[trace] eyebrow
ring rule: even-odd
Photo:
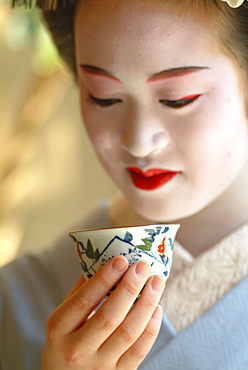
[[[166,70],[164,70],[155,74],[149,78],[148,77],[148,82],[152,82],[160,80],[169,78],[185,76],[196,72],[204,70],[209,69],[209,67],[193,66],[188,66],[186,67],[174,68]]]
[[[121,81],[112,75],[112,74],[105,70],[98,67],[93,66],[89,65],[85,65],[83,64],[79,67],[85,72],[93,75],[102,76],[109,78],[116,81],[121,82]]]
[[[155,74],[148,78],[147,82],[153,82],[169,78],[184,76],[190,74],[203,70],[209,69],[209,67],[201,66],[186,66],[188,67],[173,68],[165,70],[162,71]],[[114,76],[109,72],[105,70],[95,66],[81,64],[80,67],[84,72],[94,75],[103,76],[119,82],[121,82],[119,79]]]

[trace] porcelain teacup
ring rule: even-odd
[[[75,244],[77,253],[82,267],[84,278],[87,280],[95,274],[100,268],[103,265],[112,258],[118,255],[123,255],[128,259],[129,266],[140,260],[145,260],[150,264],[151,268],[150,275],[161,275],[166,281],[169,276],[173,255],[173,246],[175,237],[180,225],[176,224],[160,224],[156,225],[152,225],[128,227],[97,229],[91,229],[68,232]]]

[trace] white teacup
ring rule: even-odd
[[[161,275],[166,280],[168,279],[172,262],[173,252],[173,245],[177,230],[181,226],[177,224],[160,224],[155,225],[128,227],[100,229],[94,229],[69,232],[69,235],[73,240],[76,246],[77,253],[83,270],[83,274],[86,280],[93,276],[100,268],[103,265],[112,258],[118,255],[122,255],[126,257],[130,265],[140,260],[145,260],[150,264],[151,268],[150,275]]]

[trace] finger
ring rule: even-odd
[[[136,342],[123,354],[118,363],[118,368],[123,369],[136,369],[144,359],[147,355],[151,349],[159,333],[162,321],[162,317],[163,311],[161,306],[157,306],[148,324],[143,332]]]
[[[109,291],[119,280],[128,268],[128,262],[126,258],[122,256],[118,256],[108,262],[90,279],[64,301],[51,315],[48,322],[48,331],[51,330],[59,335],[67,334],[77,329],[86,320],[90,313],[94,310]]]
[[[82,337],[87,338],[86,345],[90,352],[91,346],[97,346],[98,349],[117,328],[121,324],[144,285],[149,275],[150,267],[148,263],[144,261],[140,261],[131,266],[120,282],[118,286],[90,320],[82,328],[83,333],[78,332],[78,342]]]
[[[68,299],[71,296],[85,283],[85,281],[84,277],[81,273],[77,281],[73,287],[72,288],[67,295],[66,295],[64,300]]]
[[[148,281],[141,295],[136,303],[120,326],[116,330],[111,336],[102,346],[100,350],[106,353],[111,352],[111,356],[116,358],[116,362],[120,356],[120,353],[126,352],[141,335],[144,331],[148,324],[156,308],[161,297],[162,293],[164,289],[165,283],[164,279],[160,276],[152,276]]]

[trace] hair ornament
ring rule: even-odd
[[[230,7],[235,8],[236,8],[242,5],[243,4],[245,0],[220,0],[226,2],[227,2]]]

